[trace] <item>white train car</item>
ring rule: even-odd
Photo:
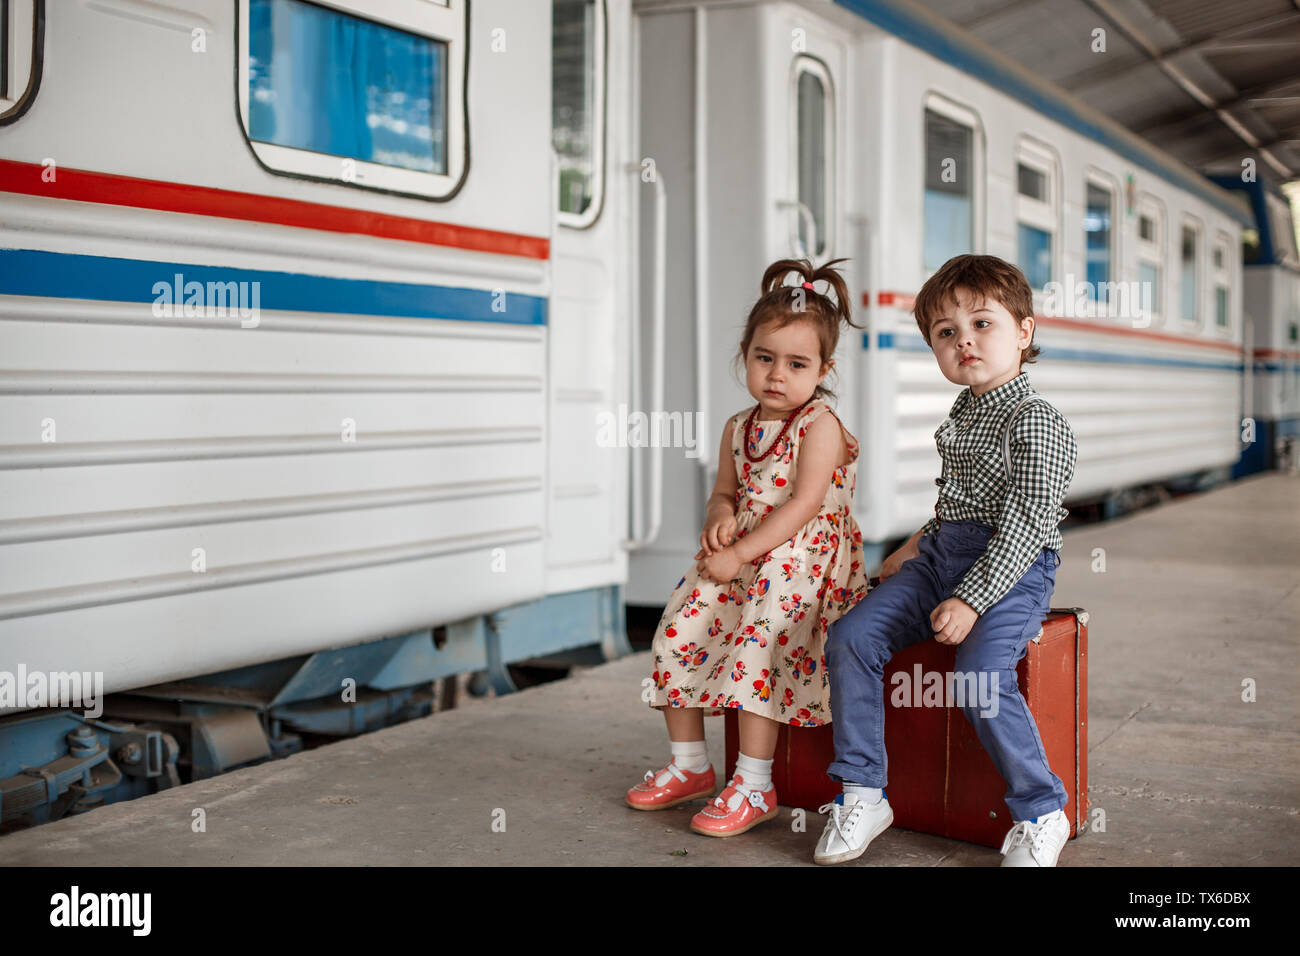
[[[423,631],[565,594],[587,595],[585,630],[555,628],[527,647],[496,651],[521,657],[616,636],[620,587],[626,576],[628,452],[598,445],[595,412],[627,401],[628,226],[627,111],[592,112],[607,97],[627,101],[628,4],[556,0],[556,47],[552,48],[552,4],[493,0],[230,0],[51,2],[12,0],[3,5],[8,45],[0,122],[0,670],[102,672],[107,693]],[[572,141],[552,155],[554,104]],[[461,670],[486,664],[482,647],[452,657]],[[552,97],[553,57],[566,85]]]
[[[1300,462],[1300,255],[1297,251],[1294,221],[1288,200],[1275,185],[1259,177],[1244,175],[1241,169],[1211,176],[1214,181],[1249,197],[1254,226],[1245,234],[1243,311],[1246,355],[1244,391],[1247,401],[1244,415],[1254,432],[1233,475],[1246,474],[1278,466],[1295,468]]]
[[[878,557],[884,542],[910,534],[932,514],[939,463],[932,436],[958,391],[942,377],[910,314],[912,299],[926,278],[950,256],[971,250],[1019,263],[1036,291],[1038,363],[1025,367],[1032,381],[1072,422],[1081,450],[1068,501],[1100,499],[1129,486],[1204,474],[1226,475],[1240,453],[1242,319],[1239,235],[1249,217],[1244,203],[915,4],[899,0],[724,3],[638,0],[642,149],[669,180],[670,275],[679,277],[667,337],[684,360],[669,366],[668,392],[701,411],[710,429],[753,401],[725,370],[764,264],[785,255],[848,256],[866,334],[842,338],[836,366],[840,416],[863,443],[854,514]],[[711,482],[715,437],[698,460],[676,455],[665,464],[665,498],[678,504],[656,545],[633,556],[628,600],[655,605],[697,548],[699,513]]]

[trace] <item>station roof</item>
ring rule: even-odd
[[[1241,171],[1243,159],[1253,158],[1260,178],[1278,183],[1300,180],[1300,0],[921,0],[924,8],[975,36],[1045,80],[1069,92],[1194,169],[1220,172]]]

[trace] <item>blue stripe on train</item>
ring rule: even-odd
[[[1047,346],[1042,348],[1042,358],[1066,361],[1084,362],[1225,370],[1241,373],[1243,365],[1238,361],[1218,361],[1168,358],[1159,356],[1105,352],[1092,350],[1070,349]],[[877,347],[883,349],[895,348],[900,351],[931,354],[931,350],[920,337],[912,335],[896,336],[891,333],[878,333]],[[869,338],[864,333],[862,341],[863,348],[870,348]]]
[[[153,289],[158,282],[173,286],[178,273],[184,283],[257,282],[259,309],[480,321],[528,325],[546,325],[547,301],[542,297],[518,293],[365,279],[340,278],[293,273],[27,250],[0,249],[0,294],[154,303],[160,296]]]

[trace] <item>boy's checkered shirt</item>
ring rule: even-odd
[[[1072,479],[1078,446],[1067,420],[1045,401],[1030,402],[1021,409],[1010,437],[1010,453],[1014,483],[1009,489],[1001,447],[1002,434],[1011,411],[1021,397],[1035,392],[1023,371],[1014,379],[977,397],[967,388],[960,394],[934,436],[943,464],[935,516],[922,529],[923,535],[937,532],[940,520],[982,522],[996,527],[984,554],[978,558],[952,593],[981,614],[1005,596],[1028,569],[1044,547],[1059,551],[1063,543],[1058,527],[1069,511],[1060,505]]]

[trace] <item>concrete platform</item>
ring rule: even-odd
[[[720,840],[694,835],[686,827],[698,804],[651,814],[625,808],[622,792],[668,755],[662,720],[640,701],[640,681],[651,670],[646,652],[517,695],[469,701],[454,711],[0,838],[3,865],[660,865],[808,865],[824,818],[809,813],[805,832],[792,830],[790,812],[742,837]],[[1067,533],[1054,603],[1090,609],[1090,776],[1093,805],[1106,810],[1106,829],[1070,842],[1060,865],[1296,865],[1300,858],[1300,480],[1274,473],[1173,502],[1155,510]],[[858,865],[996,866],[1001,858],[990,849],[893,828],[875,842]],[[722,722],[708,721],[711,759],[722,768]],[[206,833],[191,832],[194,809],[206,812]],[[1244,678],[1256,681],[1257,701],[1242,702]],[[1095,548],[1105,551],[1105,573],[1091,569]],[[492,830],[497,810],[504,810],[505,833]]]

